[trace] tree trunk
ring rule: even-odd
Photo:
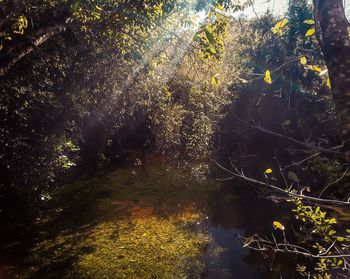
[[[331,83],[333,98],[342,134],[347,146],[349,145],[350,133],[350,25],[345,15],[343,0],[313,0],[314,2],[316,21],[319,25],[321,33],[321,41],[320,43],[328,69]]]

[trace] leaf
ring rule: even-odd
[[[297,264],[296,272],[297,270],[299,273],[303,273],[306,272],[306,266],[302,265],[299,265]]]
[[[217,74],[211,78],[211,84],[217,86],[219,86],[218,74]]]
[[[331,218],[329,221],[329,224],[336,224],[337,222],[335,218]]]
[[[330,236],[336,233],[336,231],[334,230],[330,230],[332,231],[329,231],[328,235]]]
[[[282,30],[288,22],[287,18],[282,20],[276,23],[274,27],[271,29],[274,34],[283,35],[283,30]]]
[[[319,67],[314,65],[307,65],[307,68],[316,72],[320,72],[323,70]]]
[[[314,35],[316,30],[314,29],[316,28],[311,28],[306,32],[305,37],[308,37]]]
[[[303,55],[300,59],[300,63],[303,65],[306,65],[307,63],[307,58],[304,56]]]
[[[210,43],[214,43],[214,36],[212,31],[207,28],[205,30],[205,34],[207,38]]]
[[[268,70],[266,70],[265,74],[264,81],[269,84],[272,84],[272,80],[270,71]]]
[[[216,8],[221,11],[223,10],[223,8],[221,4],[217,4]]]
[[[273,224],[274,229],[279,229],[283,231],[285,230],[285,228],[280,222],[276,221],[274,221]]]
[[[28,27],[28,21],[26,17],[25,16],[21,16],[19,17],[19,21],[25,29],[26,28]]]
[[[214,55],[217,54],[217,50],[216,52],[215,48],[211,47],[209,47],[205,49],[209,50],[207,51]]]
[[[327,78],[326,82],[326,86],[330,89],[331,89],[331,85],[330,78]]]
[[[309,20],[305,20],[304,23],[307,24],[311,25],[315,24],[315,21],[312,19],[307,19]]]
[[[265,170],[265,174],[271,174],[273,172],[271,168],[269,168]]]
[[[345,238],[343,237],[337,237],[336,240],[340,242],[346,241],[345,240]]]

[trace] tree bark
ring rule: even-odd
[[[343,4],[343,0],[314,0],[315,19],[319,25],[321,33],[321,40],[320,44],[322,49],[329,73],[331,84],[333,98],[343,138],[346,141],[348,148],[350,136],[350,24],[346,17]]]

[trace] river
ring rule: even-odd
[[[94,174],[82,177],[58,189],[54,195],[43,200],[43,204],[40,215],[30,224],[22,223],[15,227],[5,227],[1,228],[2,242],[6,242],[1,251],[1,269],[0,278],[159,278],[291,278],[295,268],[290,259],[282,257],[267,260],[258,252],[243,248],[242,237],[247,237],[255,233],[271,234],[273,220],[282,220],[284,210],[282,206],[264,198],[260,198],[257,191],[245,182],[234,180],[222,183],[212,179],[200,183],[163,162],[146,161],[139,166],[118,167]]]

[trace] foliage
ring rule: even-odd
[[[283,198],[272,190],[278,188],[287,194],[291,191],[302,196],[308,191],[308,195],[319,197],[322,204],[322,198],[336,200],[347,200],[349,186],[346,180],[348,176],[347,162],[333,154],[317,154],[315,146],[323,146],[327,149],[340,144],[333,103],[329,91],[331,87],[326,66],[315,35],[315,24],[311,10],[306,1],[300,1],[300,5],[291,5],[285,17],[277,19],[268,13],[254,20],[241,21],[240,34],[233,41],[238,57],[235,61],[235,66],[238,70],[229,89],[239,96],[230,108],[231,111],[223,122],[224,129],[231,133],[231,138],[227,142],[226,150],[232,151],[226,165],[234,167],[230,175],[263,185],[270,185],[272,189],[264,189],[261,194],[269,196],[276,202]],[[246,239],[245,245],[274,257],[276,253],[301,254],[308,258],[298,257],[299,265],[298,269],[303,275],[316,278],[327,278],[333,275],[348,275],[348,247],[344,242],[348,236],[335,213],[337,209],[332,210],[334,217],[326,217],[325,211],[312,201],[308,201],[312,205],[304,205],[301,199],[296,198],[296,216],[302,223],[297,231],[291,230],[284,222],[274,221],[273,226],[281,234],[281,241],[256,234]],[[290,235],[296,235],[301,246],[289,243],[286,238]],[[306,146],[292,144],[295,138]],[[259,147],[254,146],[259,142]]]
[[[20,1],[8,0],[1,7],[1,12],[8,15],[1,24],[0,42],[1,46],[0,54],[3,58],[0,67],[5,70],[1,75],[1,127],[0,170],[7,175],[1,178],[1,192],[14,191],[33,197],[34,202],[40,195],[40,191],[45,191],[53,185],[63,173],[72,173],[105,166],[123,157],[123,150],[130,148],[154,148],[159,151],[173,149],[172,153],[188,153],[191,159],[208,150],[214,131],[214,109],[217,113],[226,96],[213,95],[220,90],[211,86],[197,85],[187,100],[172,100],[169,108],[165,109],[164,102],[169,103],[167,95],[170,90],[175,97],[177,88],[168,89],[170,82],[181,84],[181,70],[170,79],[181,60],[189,56],[186,44],[193,39],[194,23],[186,27],[183,20],[191,17],[192,2],[186,1],[28,1],[25,5]],[[212,30],[212,46],[217,49],[217,56],[208,56],[206,62],[211,63],[223,56],[223,38],[225,31],[225,19],[212,11],[211,19],[200,30]],[[207,52],[201,43],[194,43],[198,52],[196,57]],[[67,141],[76,146],[74,151],[64,148]],[[199,93],[203,88],[208,94],[202,98]],[[129,144],[129,137],[137,137],[134,144]],[[196,105],[199,116],[191,111]],[[174,112],[179,119],[172,123]],[[207,139],[202,143],[197,140],[203,136]],[[170,131],[162,135],[165,125]],[[202,103],[210,101],[201,108]],[[183,52],[177,52],[182,46]],[[186,110],[181,114],[182,106]]]
[[[345,254],[348,254],[348,244],[350,241],[350,229],[342,230],[344,231],[337,232],[336,227],[337,222],[335,218],[326,218],[327,212],[321,210],[320,206],[309,206],[303,204],[302,198],[298,198],[292,201],[296,204],[296,209],[292,209],[295,214],[295,218],[302,222],[300,229],[308,238],[303,240],[305,244],[313,248],[320,256],[313,271],[307,271],[306,266],[299,266],[298,269],[301,275],[309,278],[311,273],[312,278],[331,278],[332,270],[336,270],[340,269],[344,271],[344,275],[346,275],[349,268]],[[342,271],[340,271],[336,274],[340,275]]]

